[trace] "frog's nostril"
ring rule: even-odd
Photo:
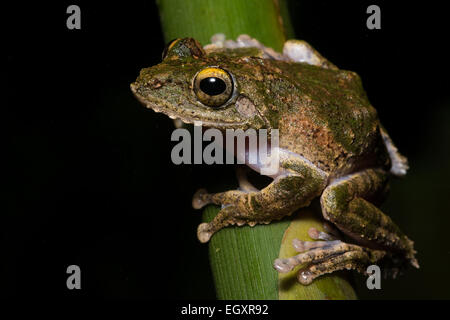
[[[154,78],[150,80],[149,80],[147,84],[153,89],[158,89],[162,87],[163,85],[163,84],[159,79],[155,78]]]

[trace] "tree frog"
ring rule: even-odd
[[[305,265],[298,273],[298,281],[306,286],[322,274],[344,269],[352,269],[365,272],[368,265],[382,263],[393,277],[408,264],[419,268],[412,242],[378,206],[388,188],[389,176],[404,176],[408,168],[407,159],[399,153],[370,103],[363,88],[360,77],[354,72],[339,69],[303,40],[288,40],[280,54],[246,35],[239,36],[236,41],[227,40],[221,35],[215,35],[209,45],[202,47],[199,42],[191,38],[176,39],[166,46],[161,64],[143,69],[131,88],[137,99],[147,107],[184,123],[202,122],[204,126],[220,129],[279,129],[279,170],[272,178],[272,182],[260,190],[254,187],[242,173],[238,175],[240,189],[211,194],[201,189],[194,195],[193,206],[198,209],[209,203],[221,205],[221,210],[211,222],[200,224],[197,231],[200,242],[208,242],[212,235],[228,225],[255,225],[281,219],[310,204],[313,199],[319,197],[323,218],[346,236],[345,242],[335,232],[320,232],[310,229],[310,235],[315,241],[294,241],[293,246],[300,254],[286,259],[275,259],[274,268],[280,272],[288,272],[298,265]],[[251,167],[258,172],[258,166]]]

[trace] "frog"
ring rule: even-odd
[[[268,129],[270,141],[272,131],[278,131],[279,168],[275,174],[270,175],[271,182],[259,190],[248,179],[245,171],[238,170],[239,189],[209,194],[204,188],[197,191],[191,203],[196,210],[210,204],[220,205],[220,210],[213,219],[198,226],[197,235],[200,242],[207,243],[215,233],[228,226],[267,224],[290,216],[301,208],[309,206],[314,199],[319,200],[322,217],[329,227],[322,231],[311,228],[309,234],[313,241],[294,240],[292,244],[298,254],[292,257],[274,260],[273,267],[280,273],[289,272],[299,265],[303,266],[298,272],[298,282],[307,286],[320,276],[340,270],[351,269],[367,274],[367,266],[375,264],[383,265],[386,274],[394,277],[408,266],[419,268],[413,241],[379,208],[388,191],[391,177],[403,177],[409,168],[407,158],[400,153],[380,121],[376,110],[370,103],[359,76],[356,72],[339,69],[304,40],[287,40],[281,54],[247,35],[241,35],[235,40],[225,40],[224,35],[215,35],[210,44],[203,46],[194,38],[181,38],[171,41],[164,50],[162,63],[141,70],[135,82],[131,84],[131,92],[147,108],[163,113],[175,121],[190,124],[201,122],[203,126],[220,130]],[[251,169],[261,174],[260,166],[254,164]]]

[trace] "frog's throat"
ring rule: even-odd
[[[203,126],[209,127],[222,128],[245,128],[249,126],[248,120],[240,121],[232,121],[228,122],[218,121],[214,119],[200,118],[195,118],[180,114],[172,110],[165,106],[164,101],[157,99],[159,98],[151,97],[155,101],[150,101],[144,98],[137,93],[135,86],[131,85],[131,89],[136,98],[145,106],[150,109],[158,113],[162,113],[166,115],[172,119],[180,119],[184,123],[188,124],[192,124],[195,122],[201,122]]]

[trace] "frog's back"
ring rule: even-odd
[[[283,80],[290,82],[291,89],[286,91],[288,95],[280,106],[281,114],[278,121],[278,125],[280,132],[280,146],[298,154],[309,160],[321,169],[331,173],[334,177],[369,167],[389,167],[389,157],[380,134],[379,123],[377,113],[368,100],[358,75],[349,71],[325,69],[301,63],[290,64],[280,63],[280,68],[291,67],[288,79]]]

